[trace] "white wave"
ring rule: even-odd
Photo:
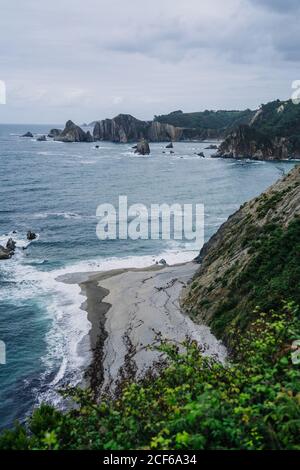
[[[13,231],[6,234],[4,234],[0,236],[0,245],[5,246],[10,238],[14,240],[16,244],[16,248],[25,249],[33,242],[38,240],[39,239],[39,235],[37,233],[37,236],[35,240],[28,240],[25,234],[24,234],[17,232],[13,232]]]
[[[85,272],[106,271],[123,268],[143,268],[154,264],[164,258],[169,265],[191,261],[198,252],[183,251],[180,243],[172,242],[165,250],[158,254],[122,258],[114,257],[80,261],[72,265],[50,271],[43,271],[39,269],[37,264],[33,265],[26,262],[23,250],[6,263],[1,263],[0,268],[8,281],[7,286],[2,289],[2,297],[4,301],[12,301],[17,305],[24,305],[25,300],[38,302],[44,312],[42,320],[50,321],[50,328],[46,336],[47,350],[42,359],[46,372],[41,376],[41,386],[43,390],[36,390],[37,402],[48,401],[61,407],[63,400],[56,391],[67,383],[73,386],[77,385],[83,380],[84,372],[91,360],[91,354],[88,335],[91,325],[87,317],[87,313],[81,308],[84,298],[79,285],[62,282],[61,278],[74,273]]]
[[[43,212],[41,213],[37,213],[33,215],[33,218],[38,219],[45,219],[53,217],[60,217],[66,219],[82,219],[82,217],[80,214],[73,212]]]

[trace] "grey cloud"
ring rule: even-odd
[[[288,12],[292,10],[296,10],[300,9],[299,0],[250,0],[250,2],[258,6],[264,7],[273,10],[281,12]]]
[[[190,0],[184,3],[180,0],[131,0],[127,3],[122,0],[87,0],[83,5],[81,0],[54,0],[50,2],[10,0],[2,3],[0,21],[0,78],[7,81],[9,104],[0,108],[0,121],[41,120],[55,121],[72,117],[80,122],[113,115],[120,111],[133,113],[143,118],[180,108],[191,110],[218,107],[253,107],[269,99],[288,96],[290,83],[295,77],[299,59],[298,44],[300,40],[298,2],[288,1],[228,0]]]

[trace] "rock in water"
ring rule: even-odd
[[[146,155],[150,154],[150,150],[149,143],[144,139],[142,139],[137,145],[137,147],[135,151],[135,153],[142,155]]]
[[[27,240],[31,241],[36,239],[37,237],[37,235],[33,232],[29,230],[27,233]]]
[[[14,253],[13,251],[0,245],[0,260],[3,260],[10,259]]]
[[[64,143],[79,142],[93,142],[93,138],[88,130],[87,134],[78,126],[70,120],[66,123],[65,129],[60,133],[60,134],[55,137],[54,136],[54,140],[59,141],[66,142]]]
[[[55,129],[51,129],[49,132],[48,137],[50,138],[54,138],[59,136],[62,132],[62,130],[60,129],[53,128]]]
[[[172,142],[165,147],[167,149],[172,149],[173,147],[173,143]]]
[[[38,136],[37,141],[46,141],[47,140],[45,135],[43,135],[39,137]]]
[[[9,238],[8,242],[7,240],[6,249],[7,249],[11,251],[15,251],[16,246],[16,242],[11,238]]]
[[[167,265],[167,263],[165,259],[161,259],[158,264],[165,265],[163,266]]]
[[[27,132],[23,135],[21,136],[24,137],[33,138],[34,137],[32,133],[28,131],[29,132]]]

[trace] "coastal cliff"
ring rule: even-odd
[[[283,299],[300,302],[300,298],[298,286],[300,278],[300,257],[299,253],[300,227],[300,166],[298,166],[258,197],[245,204],[224,223],[217,232],[203,247],[197,259],[201,265],[183,301],[183,305],[194,320],[211,326],[214,333],[230,345],[230,331],[234,326],[243,332],[255,317],[255,309],[259,307],[265,311],[281,307]]]
[[[241,125],[230,133],[221,144],[215,157],[232,158],[240,159],[249,158],[260,160],[283,160],[300,157],[300,107],[291,101],[281,101],[277,100],[261,107],[254,115],[248,124]]]
[[[152,121],[141,121],[128,114],[121,114],[112,119],[107,119],[96,122],[93,131],[93,136],[95,140],[104,141],[109,141],[122,143],[133,142],[143,139],[153,142],[176,141],[181,139],[182,135],[182,130],[171,125]]]

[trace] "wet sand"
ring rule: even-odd
[[[155,343],[158,332],[164,338],[180,343],[188,336],[206,348],[205,354],[214,355],[221,360],[225,360],[226,352],[224,347],[211,333],[207,326],[195,324],[180,308],[180,297],[185,287],[199,267],[197,263],[191,262],[179,265],[162,267],[157,265],[148,268],[115,270],[101,273],[83,273],[73,274],[64,278],[64,282],[80,284],[83,293],[87,299],[81,307],[87,311],[89,320],[92,326],[89,334],[93,358],[92,364],[88,368],[87,374],[93,389],[98,396],[101,392],[114,393],[118,386],[123,380],[141,377],[148,371],[155,362],[161,360],[161,354],[157,351],[147,348]]]

